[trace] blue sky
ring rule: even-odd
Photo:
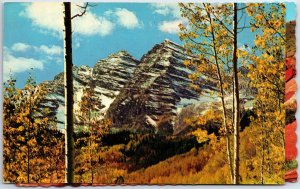
[[[136,58],[139,59],[156,44],[161,42],[167,38],[177,43],[182,44],[177,35],[178,30],[177,25],[182,21],[179,10],[176,4],[158,4],[136,3],[101,3],[89,9],[87,14],[83,17],[77,18],[73,21],[73,62],[75,66],[86,65],[93,67],[98,60],[106,57],[111,54],[122,50],[126,50]],[[34,67],[34,76],[38,83],[47,80],[52,80],[55,75],[63,71],[63,35],[62,30],[63,24],[62,5],[59,3],[6,3],[4,7],[4,81],[11,73],[15,76],[18,82],[18,86],[23,86],[28,75],[30,68]],[[294,20],[296,15],[295,5],[292,3],[287,3],[287,21]],[[241,44],[250,42],[254,38],[253,34],[249,36],[250,31],[246,31],[241,34]],[[79,9],[74,3],[72,8],[73,14],[78,13]]]

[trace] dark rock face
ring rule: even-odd
[[[190,82],[188,76],[191,71],[183,65],[183,61],[190,57],[184,53],[184,49],[180,46],[170,41],[167,40],[162,43],[157,45],[150,51],[142,57],[141,62],[135,71],[132,78],[128,82],[114,101],[110,106],[107,113],[107,117],[111,118],[116,127],[147,130],[160,131],[166,133],[173,133],[174,121],[177,115],[177,108],[183,104],[182,99],[195,100],[198,98],[198,94],[189,88]]]
[[[100,91],[102,87],[102,89],[106,89],[110,91],[112,93],[102,93],[105,95],[112,98],[116,96],[123,87],[132,76],[133,73],[136,67],[139,63],[139,61],[135,59],[129,54],[125,51],[121,51],[119,52],[111,55],[107,58],[99,61],[96,64],[93,69],[92,75],[93,77],[93,81],[95,85],[99,90]]]

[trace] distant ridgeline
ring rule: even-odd
[[[194,73],[192,69],[185,66],[183,62],[194,57],[185,53],[185,49],[181,46],[169,40],[165,40],[160,44],[156,45],[138,61],[126,51],[121,51],[111,55],[104,59],[98,61],[93,68],[85,66],[78,67],[74,67],[74,111],[79,111],[79,103],[83,94],[84,88],[94,84],[94,97],[99,100],[99,107],[97,107],[97,115],[103,118],[108,118],[112,120],[114,129],[119,130],[126,130],[161,133],[168,134],[182,134],[192,129],[189,125],[183,123],[186,113],[189,112],[187,116],[198,115],[202,113],[210,107],[218,107],[220,101],[216,93],[211,93],[218,90],[215,82],[204,78],[196,84],[201,87],[201,93],[191,89],[191,81],[188,74]],[[59,130],[64,129],[64,98],[63,73],[60,73],[51,81],[44,82],[49,93],[43,102],[42,107],[46,107],[50,109],[50,115],[56,116]],[[245,110],[252,108],[253,93],[247,89],[247,79],[241,79],[241,96],[242,105]],[[228,97],[226,102],[228,111],[232,108],[231,94],[226,94]],[[78,131],[83,124],[79,120],[75,118],[75,130]],[[240,67],[241,73],[247,73],[246,67]],[[205,128],[213,132],[216,130],[211,126],[213,128]]]

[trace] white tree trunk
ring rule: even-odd
[[[239,136],[240,126],[239,122],[240,122],[239,93],[238,71],[238,67],[237,48],[237,3],[234,3],[233,8],[234,8],[233,23],[234,45],[233,43],[233,60],[234,88],[234,96],[235,104],[234,102],[235,107],[234,116],[234,184],[238,184],[240,183],[239,178]]]

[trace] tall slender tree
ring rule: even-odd
[[[73,72],[72,49],[72,19],[82,16],[86,13],[87,7],[90,5],[87,3],[83,6],[76,5],[82,9],[81,12],[71,17],[71,2],[63,2],[64,8],[64,53],[65,57],[64,66],[64,77],[65,99],[65,155],[66,167],[65,178],[66,183],[74,183],[74,135],[73,137],[74,132],[73,115],[74,115],[73,108],[74,101],[73,96]]]
[[[238,23],[237,14],[237,3],[233,3],[233,39],[234,37],[233,44],[233,64],[234,92],[234,143],[234,172],[233,183],[235,184],[239,184],[239,150],[240,142],[239,138],[240,124],[240,109],[239,90],[238,67],[237,46],[237,27]]]
[[[96,127],[93,114],[101,105],[101,100],[97,98],[95,98],[94,94],[94,90],[95,86],[91,82],[90,85],[83,89],[83,95],[79,104],[80,107],[78,117],[84,124],[86,126],[88,126],[88,131],[89,135],[88,140],[88,152],[87,152],[89,160],[88,159],[89,165],[89,169],[91,172],[91,183],[94,183],[94,170],[93,159],[94,153],[95,153],[93,148],[96,144],[94,140],[95,140],[95,127]]]
[[[285,109],[284,105],[285,95],[285,55],[286,40],[284,36],[286,32],[285,13],[285,5],[280,3],[274,3],[266,5],[262,3],[257,3],[253,4],[248,4],[246,11],[251,18],[250,24],[252,32],[257,32],[257,34],[254,41],[255,45],[251,53],[246,53],[243,57],[242,61],[248,63],[250,83],[256,90],[254,109],[256,116],[252,121],[252,126],[254,129],[258,127],[260,130],[260,137],[256,140],[257,144],[257,148],[260,153],[260,184],[275,182],[272,179],[276,178],[277,181],[284,182],[283,174],[284,158],[284,148],[285,142],[284,138],[285,116]]]
[[[230,49],[230,43],[232,43],[232,39],[228,36],[228,32],[224,28],[219,26],[212,12],[216,12],[217,8],[208,3],[196,4],[192,3],[186,4],[180,3],[182,16],[188,19],[189,27],[180,24],[180,30],[179,35],[181,40],[185,42],[185,46],[188,52],[196,56],[195,60],[188,60],[184,63],[190,67],[194,67],[195,73],[190,77],[193,82],[206,78],[206,80],[218,83],[218,91],[221,102],[223,117],[223,124],[226,140],[226,146],[228,162],[232,180],[233,178],[233,168],[231,146],[230,133],[225,102],[225,91],[228,90],[228,77],[228,69]]]
[[[248,7],[241,4],[239,8],[237,3],[220,4],[214,4],[206,3],[200,4],[192,3],[184,4],[180,3],[182,16],[188,19],[189,28],[181,24],[179,34],[182,40],[185,40],[185,46],[188,50],[190,52],[198,54],[198,59],[195,64],[191,61],[187,61],[187,65],[191,64],[196,67],[197,72],[195,77],[190,77],[196,79],[203,78],[216,79],[219,83],[219,91],[222,104],[223,114],[223,122],[227,144],[227,154],[230,167],[232,180],[233,184],[239,184],[239,146],[240,116],[239,78],[239,75],[237,47],[238,33],[250,26],[245,26],[245,23],[242,23],[242,19],[244,15],[244,10]],[[228,128],[225,102],[224,100],[225,90],[228,86],[229,81],[233,83],[232,88],[233,105],[232,112],[232,124],[234,132],[233,148],[234,152],[232,158],[231,151],[230,132]],[[231,79],[225,79],[231,74]],[[242,11],[239,18],[238,20],[239,11]],[[214,77],[212,73],[216,73],[216,77]]]
[[[64,2],[64,53],[65,57],[64,70],[65,70],[64,75],[65,98],[65,149],[66,151],[65,156],[66,170],[65,183],[74,183],[74,138],[73,134],[74,130],[73,119],[73,76],[72,69],[73,71],[72,52],[72,33],[71,10],[71,2]]]

